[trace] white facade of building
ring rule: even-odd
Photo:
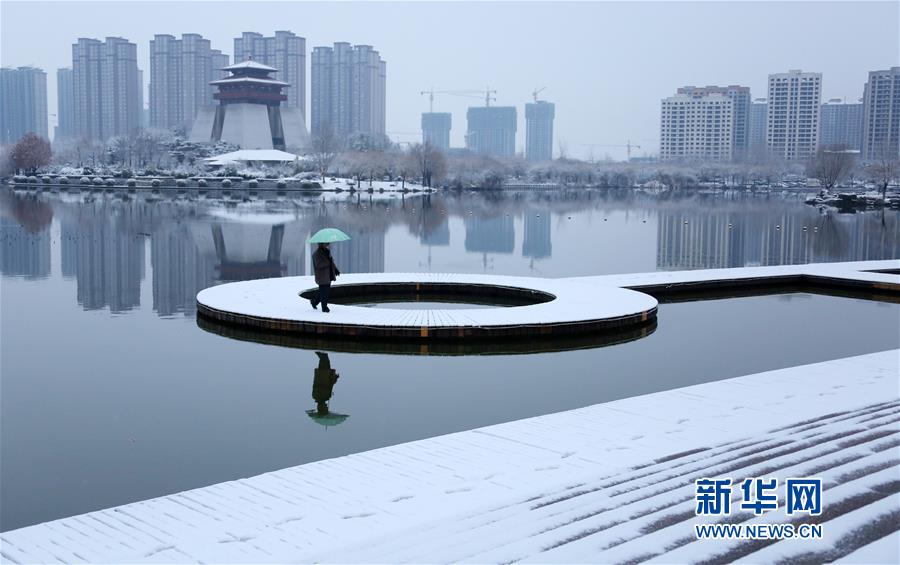
[[[768,83],[766,141],[767,150],[770,155],[789,161],[805,161],[818,149],[821,100],[821,73],[803,72],[799,70],[792,70],[787,73],[769,74]]]
[[[731,98],[720,93],[711,93],[702,96],[679,94],[662,100],[660,140],[660,160],[688,160],[727,161],[733,158],[733,102]]]
[[[893,67],[888,70],[870,71],[866,85],[864,97],[863,152],[864,159],[875,159],[884,156],[900,156],[900,67]]]

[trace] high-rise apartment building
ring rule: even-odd
[[[158,34],[150,42],[150,78],[149,89],[150,123],[151,127],[170,128],[189,125],[195,117],[199,108],[213,104],[213,88],[209,83],[223,76],[222,68],[228,66],[227,56],[211,48],[210,41],[197,34],[183,34],[179,40],[172,35]]]
[[[864,98],[863,155],[864,159],[873,159],[885,156],[891,156],[895,158],[900,154],[900,67],[893,67],[888,70],[873,71],[869,72],[868,80],[865,86]]]
[[[722,93],[694,94],[683,93],[663,99],[661,107],[660,156],[661,160],[694,160],[727,161],[733,158],[733,99]]]
[[[251,59],[263,64],[279,69],[276,79],[287,83],[292,86],[286,90],[287,99],[284,106],[299,108],[304,117],[306,112],[306,39],[289,31],[276,31],[274,36],[266,37],[256,32],[243,32],[241,38],[234,38],[234,63],[239,63]]]
[[[766,146],[766,128],[767,102],[765,98],[758,98],[753,100],[750,106],[748,129],[748,147],[749,155],[753,157],[758,157],[764,155]]]
[[[423,143],[426,143],[445,151],[450,148],[450,136],[452,117],[450,113],[444,113],[430,112],[421,114],[421,125],[423,137]]]
[[[711,94],[722,94],[732,100],[732,116],[733,122],[732,127],[733,137],[732,158],[737,159],[742,159],[746,157],[749,146],[749,127],[751,100],[749,87],[734,85],[730,85],[726,87],[712,86],[699,87],[689,86],[682,87],[677,90],[677,94],[684,94],[694,97],[701,97]]]
[[[515,152],[515,139],[517,128],[517,113],[515,107],[497,107],[486,106],[482,107],[469,107],[467,113],[467,124],[466,147],[476,153],[495,156],[513,156]]]
[[[386,62],[381,59],[378,51],[367,45],[352,46],[345,42],[339,42],[330,47],[315,47],[312,52],[311,65],[311,131],[314,135],[330,130],[341,139],[353,133],[384,134],[386,114]]]
[[[787,73],[770,74],[768,78],[767,119],[766,140],[768,153],[773,156],[782,158],[788,161],[805,161],[818,149],[819,139],[819,127],[822,73],[803,72],[799,70],[791,70]]]
[[[34,133],[44,138],[48,138],[48,120],[46,74],[42,69],[26,66],[15,68],[0,68],[0,141],[4,144],[15,143],[27,133]]]
[[[127,134],[140,127],[143,103],[141,75],[137,67],[137,50],[135,44],[118,37],[107,37],[104,43],[96,39],[80,38],[73,46],[73,95],[74,135],[89,139],[105,140],[114,135]]]
[[[211,49],[210,53],[210,57],[212,72],[211,74],[212,80],[218,80],[228,76],[228,71],[223,70],[230,65],[230,59],[229,55],[223,53],[217,49]]]
[[[863,102],[853,103],[847,103],[840,99],[831,99],[821,105],[819,147],[826,147],[842,146],[847,149],[861,150],[863,129]]]
[[[73,138],[75,129],[74,124],[74,106],[73,73],[71,68],[61,68],[57,70],[57,116],[58,120],[54,136],[54,140],[59,140]]]
[[[527,103],[525,107],[526,128],[525,157],[528,161],[547,161],[552,159],[553,147],[553,124],[555,113],[555,104],[541,100],[533,103]]]

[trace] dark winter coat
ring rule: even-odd
[[[316,284],[321,285],[330,285],[332,281],[335,281],[340,272],[335,265],[329,249],[324,247],[318,247],[314,253],[312,259]]]
[[[327,354],[317,353],[319,360],[319,365],[314,371],[314,379],[312,393],[312,397],[317,403],[326,402],[333,396],[333,387],[339,377],[338,373],[330,365],[330,361]]]

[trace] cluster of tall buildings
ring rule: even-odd
[[[298,117],[307,132],[306,103],[307,67],[306,39],[288,31],[276,31],[271,37],[249,31],[234,39],[234,61],[199,34],[188,33],[179,36],[157,33],[149,43],[148,114],[145,118],[143,72],[138,66],[136,44],[120,37],[108,37],[104,41],[80,37],[72,47],[72,66],[57,70],[58,106],[55,139],[83,139],[103,141],[113,136],[129,134],[142,127],[191,130],[197,117],[205,110],[223,105],[222,85],[236,78],[228,74],[230,63],[255,62],[277,76],[262,79],[278,82],[285,91],[274,98],[258,103]],[[340,138],[356,133],[384,134],[386,113],[386,63],[372,46],[335,43],[333,47],[315,47],[311,58],[312,124],[313,134],[330,127]],[[46,73],[41,69],[21,67],[16,69],[3,68],[0,86],[0,127],[3,143],[14,143],[29,131],[48,138],[48,119]],[[247,91],[252,90],[255,77],[242,76],[240,80]]]
[[[465,138],[465,148],[473,153],[492,156],[509,157],[516,154],[517,110],[515,106],[492,106],[486,105],[482,107],[470,107],[467,111],[467,128]],[[544,161],[552,159],[553,147],[553,124],[555,116],[555,105],[542,99],[525,105],[526,132],[525,139],[525,158],[530,161]],[[452,117],[451,113],[429,112],[421,115],[422,140],[446,151],[450,149],[450,136]]]
[[[660,131],[660,159],[665,160],[684,160],[737,161],[770,157],[791,161],[805,161],[821,147],[839,147],[860,151],[864,159],[872,159],[883,155],[900,156],[900,66],[888,70],[870,71],[862,99],[856,103],[847,103],[835,98],[822,103],[822,74],[797,70],[768,75],[767,98],[751,100],[749,87],[735,85],[724,87],[715,86],[679,88],[675,95],[662,100]]]
[[[311,59],[311,134],[318,135],[329,132],[341,138],[353,133],[385,134],[386,88],[386,64],[375,49],[367,45],[352,45],[345,42],[339,42],[330,47],[314,47]]]

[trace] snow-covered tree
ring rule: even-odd
[[[818,180],[823,189],[830,190],[843,180],[854,169],[856,153],[845,146],[829,147],[821,148],[810,158],[806,172],[807,176]]]
[[[900,177],[900,158],[886,146],[882,146],[875,150],[874,159],[866,166],[865,171],[867,177],[879,187],[881,191],[883,200],[886,196],[886,192],[888,187],[892,182]]]
[[[327,174],[338,153],[340,145],[337,137],[331,127],[325,126],[322,131],[312,136],[310,148],[310,154],[312,163],[324,182],[326,174]]]
[[[52,155],[51,147],[49,141],[33,133],[26,133],[13,147],[10,156],[17,172],[22,171],[35,172],[40,168],[50,164]]]
[[[446,160],[442,151],[427,141],[426,143],[422,144],[417,143],[410,146],[409,150],[409,154],[416,166],[417,171],[421,178],[423,186],[431,187],[433,180],[442,178],[446,174],[447,166]]]

